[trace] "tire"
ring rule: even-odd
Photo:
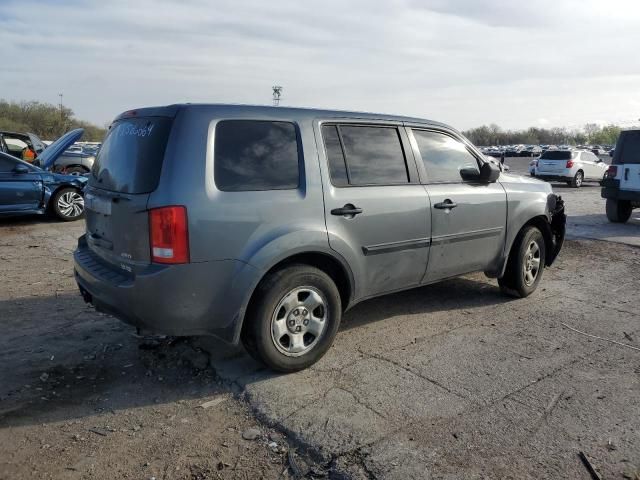
[[[533,226],[529,226],[522,229],[518,235],[511,250],[504,277],[497,279],[502,292],[507,295],[518,298],[525,298],[535,291],[542,277],[544,269],[545,263],[546,248],[543,235],[539,229]],[[537,259],[537,269],[535,269],[535,259]],[[533,248],[534,243],[537,248]]]
[[[68,175],[75,175],[79,176],[89,172],[90,171],[85,168],[80,166],[74,166],[76,167],[71,167],[64,170],[64,173]]]
[[[326,352],[332,344],[340,324],[342,311],[340,294],[333,280],[325,273],[317,268],[301,264],[295,264],[272,273],[260,283],[246,317],[241,336],[244,345],[249,354],[275,371],[288,373],[304,369],[317,362]]]
[[[632,207],[630,201],[625,201],[613,199],[606,199],[606,214],[609,221],[613,223],[626,223],[629,219],[631,215],[632,211]]]
[[[574,188],[580,188],[584,180],[584,174],[580,169],[575,175],[571,181],[569,183],[570,186]]]
[[[71,187],[65,187],[56,192],[51,201],[52,210],[58,219],[65,221],[72,221],[80,219],[84,217],[84,200],[82,194],[78,189]]]

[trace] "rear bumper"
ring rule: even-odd
[[[563,173],[564,174],[554,174],[546,172],[547,173],[542,173],[536,172],[535,176],[540,179],[548,181],[560,181],[567,182],[572,180],[574,176],[569,176]]]
[[[622,190],[620,188],[620,181],[615,179],[605,179],[600,182],[603,187],[601,191],[601,197],[607,199],[631,201],[635,203],[640,202],[640,191]]]
[[[241,320],[246,294],[237,291],[235,279],[240,271],[246,272],[247,268],[253,269],[240,261],[229,260],[195,263],[169,266],[152,264],[134,276],[107,264],[97,255],[89,249],[83,235],[74,254],[74,276],[84,300],[94,305],[97,310],[112,315],[129,324],[167,335],[212,335],[229,342],[237,341],[237,325]]]

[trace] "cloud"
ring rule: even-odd
[[[109,1],[90,0],[4,0],[0,5],[0,42],[7,57],[0,72],[0,96],[12,99],[34,99],[56,102],[59,91],[78,116],[102,124],[121,112],[134,107],[188,101],[270,104],[271,84],[284,85],[283,104],[385,112],[432,118],[465,128],[494,121],[509,129],[536,124],[541,117],[574,124],[593,118],[637,118],[637,109],[630,100],[640,98],[640,63],[633,61],[640,38],[640,6],[626,0],[611,0],[604,6],[595,0],[557,2],[535,0],[525,3],[494,0],[385,0],[324,1],[264,0]]]

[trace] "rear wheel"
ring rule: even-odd
[[[613,199],[606,199],[606,214],[609,221],[615,223],[626,223],[629,219],[631,215],[632,211],[632,207],[630,201],[625,201]]]
[[[584,174],[582,171],[578,171],[573,178],[569,183],[570,186],[574,188],[580,188],[584,180]]]
[[[57,191],[52,200],[52,207],[53,211],[58,218],[63,221],[71,221],[79,219],[84,216],[84,199],[79,190],[71,187],[66,187]]]
[[[523,298],[528,296],[535,291],[542,277],[545,264],[545,247],[544,238],[540,230],[532,226],[524,228],[518,235],[515,241],[511,251],[504,276],[498,280],[501,291],[507,295],[519,298]]]
[[[246,349],[255,359],[280,372],[292,372],[306,368],[318,361],[330,347],[337,332],[341,318],[341,299],[336,285],[328,275],[319,269],[306,265],[293,265],[269,275],[259,286],[243,328],[242,339]]]

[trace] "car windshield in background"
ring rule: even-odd
[[[149,193],[157,188],[168,138],[173,119],[157,117],[144,118],[124,119],[115,122],[108,133],[95,161],[91,172],[90,185],[103,189],[125,193]]]
[[[621,140],[620,157],[616,163],[621,164],[640,164],[640,131],[626,131],[621,134]]]
[[[543,153],[540,158],[542,160],[568,160],[575,157],[575,152],[570,151],[566,150],[550,150]]]

